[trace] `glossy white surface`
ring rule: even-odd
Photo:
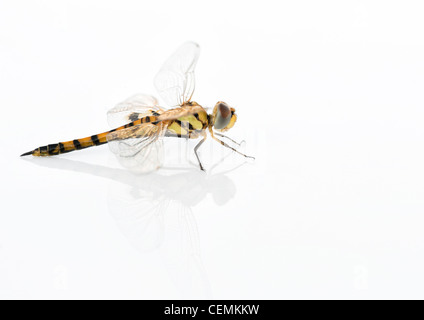
[[[419,2],[321,2],[307,1],[286,3],[278,1],[244,2],[215,1],[207,5],[197,1],[57,1],[0,1],[0,57],[1,155],[0,274],[0,298],[84,299],[93,298],[229,298],[233,299],[324,298],[423,298],[424,153],[423,146],[424,25]],[[243,164],[241,157],[223,152],[218,144],[208,141],[202,151],[208,173],[199,172],[192,153],[187,160],[184,142],[167,141],[168,158],[165,168],[146,176],[136,176],[120,168],[106,146],[46,159],[19,158],[20,154],[38,146],[90,135],[107,130],[106,111],[129,96],[138,92],[155,94],[152,80],[164,60],[185,40],[197,40],[203,50],[197,67],[195,100],[210,108],[220,99],[235,107],[240,118],[228,136],[247,142],[243,149],[257,158],[255,162]],[[224,156],[226,160],[214,166]]]

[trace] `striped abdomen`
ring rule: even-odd
[[[157,120],[158,113],[153,112],[151,116],[147,116],[131,122],[125,125],[109,131],[99,134],[93,135],[89,137],[51,144],[37,148],[35,150],[22,154],[21,156],[31,155],[36,156],[50,156],[57,155],[70,152],[75,150],[79,150],[87,148],[104,144],[108,142],[106,137],[109,133],[120,130],[137,125],[142,123],[153,122]]]

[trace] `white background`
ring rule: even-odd
[[[1,129],[0,298],[84,299],[93,298],[230,298],[234,299],[321,298],[423,298],[424,195],[424,118],[423,103],[424,67],[423,8],[420,1],[50,1],[0,1],[0,87]],[[248,141],[242,150],[257,157],[255,162],[248,163],[233,153],[215,167],[210,155],[224,155],[219,145],[209,141],[201,151],[208,173],[199,172],[193,157],[173,163],[175,145],[182,147],[182,141],[168,143],[166,166],[155,173],[139,177],[120,167],[106,145],[49,159],[19,158],[20,154],[42,145],[84,137],[107,130],[106,110],[136,92],[155,93],[152,79],[163,62],[178,46],[189,39],[198,42],[203,50],[196,71],[195,100],[209,108],[222,99],[237,109],[238,123],[228,134],[235,139]]]

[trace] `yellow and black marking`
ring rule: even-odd
[[[172,121],[169,125],[167,129],[168,131],[167,135],[170,136],[197,138],[199,133],[207,128],[209,123],[208,118],[209,118],[206,112],[198,112],[200,113],[195,113],[191,115],[181,117],[176,120]]]
[[[150,116],[148,115],[133,121],[123,126],[118,128],[115,130],[114,131],[131,127],[137,125],[145,123],[151,123],[156,124],[157,118],[160,114],[154,111],[153,111]],[[129,116],[130,121],[132,119],[134,119],[140,115],[138,113],[134,113]]]
[[[112,132],[125,129],[139,124],[152,122],[153,124],[157,124],[157,118],[160,114],[156,112],[152,112],[152,116],[146,116],[131,122],[125,125],[109,131],[103,133],[80,139],[75,139],[70,141],[62,142],[51,144],[37,148],[32,151],[27,152],[21,155],[22,156],[32,155],[35,156],[50,156],[57,155],[87,148],[102,145],[107,143],[107,135]]]
[[[32,156],[50,156],[57,155],[96,146],[102,145],[107,143],[107,135],[110,133],[146,123],[151,123],[155,125],[159,123],[158,118],[161,114],[152,110],[151,115],[149,115],[139,118],[140,114],[134,113],[129,116],[129,119],[137,119],[127,124],[107,132],[90,136],[85,138],[51,144],[37,148],[32,151],[24,153],[20,156],[34,155]],[[180,117],[175,120],[165,120],[168,124],[166,136],[197,138],[201,132],[208,128],[210,121],[210,116],[204,111]]]
[[[143,114],[139,113],[137,112],[133,112],[135,113],[131,113],[128,117],[128,121],[131,122],[133,122],[138,120],[144,117],[143,116],[144,114],[145,117],[145,113]],[[161,114],[155,111],[152,111],[151,114],[153,116],[157,117]]]

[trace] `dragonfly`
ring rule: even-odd
[[[168,58],[154,78],[154,84],[159,94],[169,108],[161,107],[157,99],[151,95],[137,94],[118,104],[107,113],[109,124],[115,128],[109,131],[83,138],[41,146],[20,156],[26,156],[31,155],[37,157],[53,156],[104,144],[109,144],[111,150],[116,156],[122,165],[139,172],[151,172],[162,166],[164,157],[163,142],[163,137],[173,137],[191,139],[200,139],[194,150],[200,169],[205,171],[198,153],[198,149],[206,140],[208,132],[212,138],[223,146],[247,158],[255,158],[242,153],[235,147],[224,141],[224,139],[240,147],[240,144],[223,134],[234,126],[237,119],[236,110],[221,100],[216,103],[211,113],[192,99],[195,87],[195,69],[200,53],[200,48],[198,44],[193,42],[187,42],[178,48],[175,53]]]

